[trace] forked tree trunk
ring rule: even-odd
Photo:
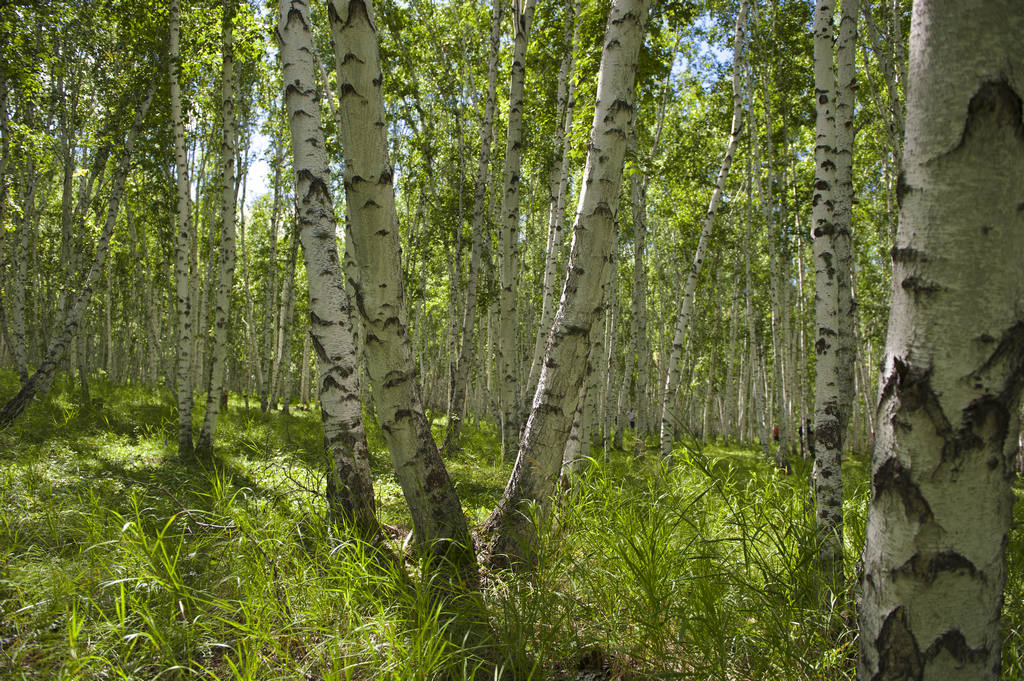
[[[234,68],[233,24],[237,0],[223,0],[221,109],[222,113],[221,190],[221,215],[222,219],[214,311],[213,340],[210,355],[210,368],[207,389],[206,411],[196,449],[203,456],[211,456],[225,382],[227,353],[227,340],[231,294],[235,265],[235,130],[233,94]]]
[[[313,60],[313,41],[308,7],[303,0],[280,0],[278,33],[285,84],[285,99],[291,136],[296,183],[297,215],[309,286],[310,334],[316,354],[319,384],[318,392],[324,431],[324,445],[331,462],[328,475],[327,498],[331,514],[348,525],[359,535],[378,545],[384,542],[375,513],[374,496],[369,466],[369,452],[362,420],[358,365],[350,312],[336,243],[336,223],[330,187],[330,172],[326,155]]]
[[[474,547],[459,500],[434,441],[422,404],[408,335],[400,257],[399,225],[396,211],[392,167],[388,159],[386,126],[376,25],[372,6],[364,0],[329,0],[328,10],[334,42],[339,94],[339,116],[347,151],[344,178],[352,244],[359,273],[355,286],[356,305],[364,323],[366,338],[366,360],[379,422],[414,523],[414,537],[419,547],[450,563],[452,569],[466,579],[476,579]]]
[[[868,515],[860,625],[861,656],[858,671],[860,681],[923,679],[994,681],[1000,678],[1001,616],[1007,574],[1006,551],[1014,501],[1012,489],[1024,370],[1024,274],[1019,261],[1024,248],[1024,161],[1024,121],[1022,115],[1024,56],[1019,47],[1024,15],[1017,0],[943,2],[920,0],[914,4],[910,43],[911,66],[900,222],[893,253],[893,290],[877,417],[878,429],[872,463],[872,494]]]
[[[633,119],[634,84],[638,54],[643,40],[649,4],[648,0],[613,0],[606,28],[588,156],[585,168],[564,289],[547,345],[539,382],[513,471],[502,497],[481,531],[490,539],[486,551],[491,561],[499,565],[509,560],[530,560],[533,554],[535,530],[529,522],[526,505],[534,502],[546,507],[558,479],[565,444],[577,405],[589,350],[589,333],[602,308],[607,265],[615,240],[615,225],[628,132]]]

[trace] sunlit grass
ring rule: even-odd
[[[402,569],[379,567],[365,547],[324,522],[322,438],[315,410],[266,415],[233,402],[222,420],[217,461],[203,464],[178,459],[171,401],[146,390],[98,385],[103,405],[80,406],[72,392],[58,389],[0,435],[0,678],[25,679],[541,679],[574,678],[579,669],[602,669],[623,679],[852,679],[855,675],[856,574],[868,491],[864,458],[846,461],[847,593],[829,600],[816,577],[813,520],[806,462],[796,461],[791,476],[783,475],[757,453],[714,446],[680,448],[672,467],[616,451],[607,464],[596,462],[554,501],[552,513],[539,517],[539,563],[530,574],[485,574],[486,627],[467,633],[463,618],[435,598],[430,568],[408,560]],[[496,433],[489,424],[469,424],[463,451],[446,461],[472,524],[485,518],[503,489],[509,469],[500,463]],[[1004,675],[1024,679],[1024,546],[1019,503],[1010,548],[1004,627]],[[410,522],[376,425],[367,422],[381,520],[396,529],[395,551]],[[0,374],[0,387],[13,389],[12,376]]]

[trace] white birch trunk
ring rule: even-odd
[[[234,60],[233,27],[236,0],[223,1],[221,111],[222,134],[221,163],[221,231],[214,310],[213,339],[210,354],[210,363],[205,416],[196,446],[197,453],[207,457],[213,455],[213,445],[225,382],[227,353],[227,341],[231,295],[235,265],[235,155],[236,137],[234,114]]]
[[[861,654],[857,677],[863,681],[902,679],[994,681],[1000,678],[1001,616],[1007,572],[1006,553],[1014,496],[1011,489],[1024,373],[1024,276],[1019,257],[1024,250],[1024,214],[1019,207],[1024,191],[1024,122],[1022,116],[1024,59],[1018,40],[1024,29],[1024,13],[1016,0],[945,2],[920,0],[914,4],[910,44],[911,63],[904,179],[901,185],[900,225],[893,251],[893,292],[877,416],[878,429],[872,462],[872,495],[868,515],[860,625]]]
[[[615,241],[615,225],[628,132],[633,119],[634,82],[638,55],[643,39],[649,3],[645,0],[613,0],[606,28],[590,142],[563,293],[548,340],[541,375],[514,469],[501,500],[482,530],[491,539],[486,551],[492,561],[499,564],[509,559],[531,559],[533,531],[524,512],[524,505],[533,502],[546,506],[557,482],[564,448],[584,377],[590,330],[599,315],[604,296],[607,264]]]
[[[816,506],[820,564],[826,584],[837,585],[841,581],[843,565],[843,520],[842,511],[843,489],[840,463],[843,423],[842,417],[840,364],[842,360],[840,342],[839,271],[835,246],[833,217],[835,173],[834,79],[832,44],[834,7],[831,0],[817,0],[814,25],[815,98],[817,106],[814,192],[812,202],[812,225],[815,278],[816,366],[814,422],[815,444],[815,462],[812,477]]]
[[[421,401],[408,334],[403,289],[398,218],[396,214],[392,167],[387,155],[387,134],[376,26],[372,6],[363,0],[329,0],[328,10],[334,42],[339,94],[339,113],[346,150],[344,177],[352,245],[359,272],[354,297],[366,331],[366,357],[378,418],[412,517],[416,542],[422,548],[444,557],[466,579],[474,579],[476,560],[462,507],[433,439]]]
[[[169,72],[171,112],[175,151],[176,185],[177,191],[174,270],[177,318],[177,357],[175,381],[175,389],[178,413],[178,440],[179,454],[189,455],[193,452],[192,418],[193,395],[191,377],[193,332],[190,287],[190,257],[194,232],[191,216],[190,184],[188,172],[188,160],[184,134],[180,86],[180,0],[170,0]]]
[[[285,96],[293,150],[299,229],[309,285],[310,329],[307,339],[312,339],[317,359],[318,389],[324,432],[324,445],[332,463],[328,476],[327,495],[332,515],[349,523],[361,535],[380,544],[381,535],[375,512],[374,496],[369,466],[369,452],[362,420],[357,353],[343,275],[336,244],[336,223],[330,187],[330,172],[326,155],[313,60],[313,41],[308,6],[301,0],[280,0],[278,36],[284,74]],[[304,362],[308,363],[309,347],[304,347]]]
[[[511,460],[517,448],[519,437],[519,391],[518,370],[519,358],[517,312],[517,275],[519,264],[519,230],[520,178],[522,151],[523,108],[527,46],[536,0],[514,0],[512,13],[514,38],[510,80],[509,108],[503,176],[503,188],[498,238],[499,298],[498,370],[499,374],[498,395],[501,417],[502,453],[507,460]]]

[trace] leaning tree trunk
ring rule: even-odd
[[[278,33],[285,86],[285,98],[292,143],[294,175],[296,179],[297,215],[309,286],[310,335],[316,353],[325,449],[331,460],[327,484],[327,498],[331,514],[346,523],[359,535],[378,545],[384,542],[375,513],[374,496],[369,465],[369,452],[362,420],[358,365],[351,318],[336,241],[336,224],[330,187],[330,172],[326,155],[313,60],[313,42],[308,6],[301,0],[280,0]]]
[[[366,333],[366,363],[381,428],[413,519],[415,540],[420,547],[449,562],[464,577],[474,580],[476,560],[466,520],[458,497],[435,444],[422,405],[407,328],[400,256],[399,224],[396,211],[392,167],[388,159],[385,114],[376,25],[372,6],[364,0],[329,0],[328,9],[335,49],[341,134],[346,143],[344,178],[352,244],[358,271],[354,294]]]
[[[177,182],[176,231],[174,276],[177,300],[177,364],[175,385],[178,413],[178,436],[179,454],[191,454],[193,449],[192,422],[193,399],[191,377],[192,353],[192,318],[190,288],[190,257],[194,235],[191,213],[187,150],[185,143],[180,90],[180,0],[171,0],[170,11],[169,70],[171,113],[174,138]]]
[[[841,415],[841,354],[838,256],[835,247],[833,214],[835,173],[834,132],[833,10],[832,0],[817,0],[814,24],[815,101],[817,106],[814,192],[812,200],[812,220],[815,279],[816,359],[815,404],[814,410],[815,458],[812,481],[815,496],[820,565],[825,582],[835,587],[841,579],[843,568],[843,488],[840,462],[844,419]]]
[[[615,224],[629,127],[634,115],[634,84],[638,54],[642,43],[649,4],[648,0],[613,0],[606,28],[590,142],[563,293],[548,340],[539,382],[514,469],[500,501],[482,529],[489,542],[486,552],[494,563],[532,559],[535,531],[528,518],[527,505],[535,502],[546,506],[558,480],[564,448],[577,403],[587,361],[591,325],[599,318],[604,297],[603,284],[609,280],[605,272],[615,240]]]
[[[926,679],[994,681],[1000,678],[1000,617],[1007,574],[1006,551],[1014,501],[1012,488],[1024,369],[1024,275],[1019,257],[1024,250],[1024,161],[1024,123],[1022,115],[1024,56],[1019,48],[1024,16],[1016,0],[945,2],[918,0],[913,9],[906,148],[899,227],[893,253],[893,293],[877,416],[878,429],[872,463],[872,494],[868,516],[860,626],[861,655],[857,677],[863,681]]]
[[[17,418],[31,402],[35,395],[48,389],[53,378],[55,371],[77,330],[93,292],[93,288],[103,272],[112,234],[115,228],[126,181],[134,143],[153,98],[154,88],[152,83],[136,113],[131,129],[127,134],[112,184],[105,221],[98,240],[93,261],[79,292],[64,318],[62,326],[49,343],[43,361],[17,394],[0,410],[0,428],[7,426]]]
[[[213,444],[225,381],[227,354],[227,340],[231,294],[235,263],[235,129],[233,95],[234,66],[233,23],[237,0],[224,0],[223,6],[222,49],[223,64],[221,102],[222,117],[221,182],[222,221],[214,312],[213,341],[210,354],[210,363],[205,416],[196,449],[201,455],[210,456],[213,452]]]
[[[681,379],[680,361],[687,333],[697,285],[713,227],[717,210],[743,127],[741,82],[744,60],[745,34],[748,2],[741,0],[734,28],[733,83],[733,111],[730,137],[726,152],[723,158],[705,217],[698,243],[688,275],[681,306],[677,319],[667,366],[668,370],[661,396],[659,427],[661,456],[666,458],[671,455],[673,440],[672,433],[671,404]]]
[[[518,444],[520,415],[518,382],[519,368],[518,316],[516,303],[519,262],[519,230],[520,176],[522,152],[523,108],[525,84],[525,65],[528,39],[536,0],[513,0],[514,43],[511,68],[508,123],[503,175],[503,189],[498,242],[499,282],[499,300],[498,369],[499,375],[498,396],[501,418],[502,453],[510,461]]]

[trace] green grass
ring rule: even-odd
[[[380,569],[358,543],[324,523],[321,435],[316,411],[266,415],[234,403],[222,419],[216,466],[181,462],[175,453],[173,409],[168,399],[140,389],[100,385],[103,407],[83,407],[61,386],[0,435],[0,679],[569,679],[583,667],[605,667],[622,679],[854,679],[856,603],[852,593],[828,602],[815,576],[813,516],[803,461],[784,477],[756,453],[715,447],[679,451],[672,469],[616,451],[607,464],[596,463],[555,501],[552,513],[539,519],[539,565],[529,575],[488,574],[483,588],[489,635],[465,638],[456,615],[437,604],[426,567],[407,563],[402,575]],[[465,451],[447,462],[471,523],[486,517],[507,480],[493,426],[476,423],[466,428]],[[1004,677],[1024,679],[1024,544],[1019,503],[1009,556],[1010,580],[1006,593]],[[846,462],[848,586],[854,584],[868,493],[864,460]],[[395,528],[411,525],[378,431],[370,425],[372,465],[381,519]],[[14,378],[0,373],[0,395],[14,391]]]

